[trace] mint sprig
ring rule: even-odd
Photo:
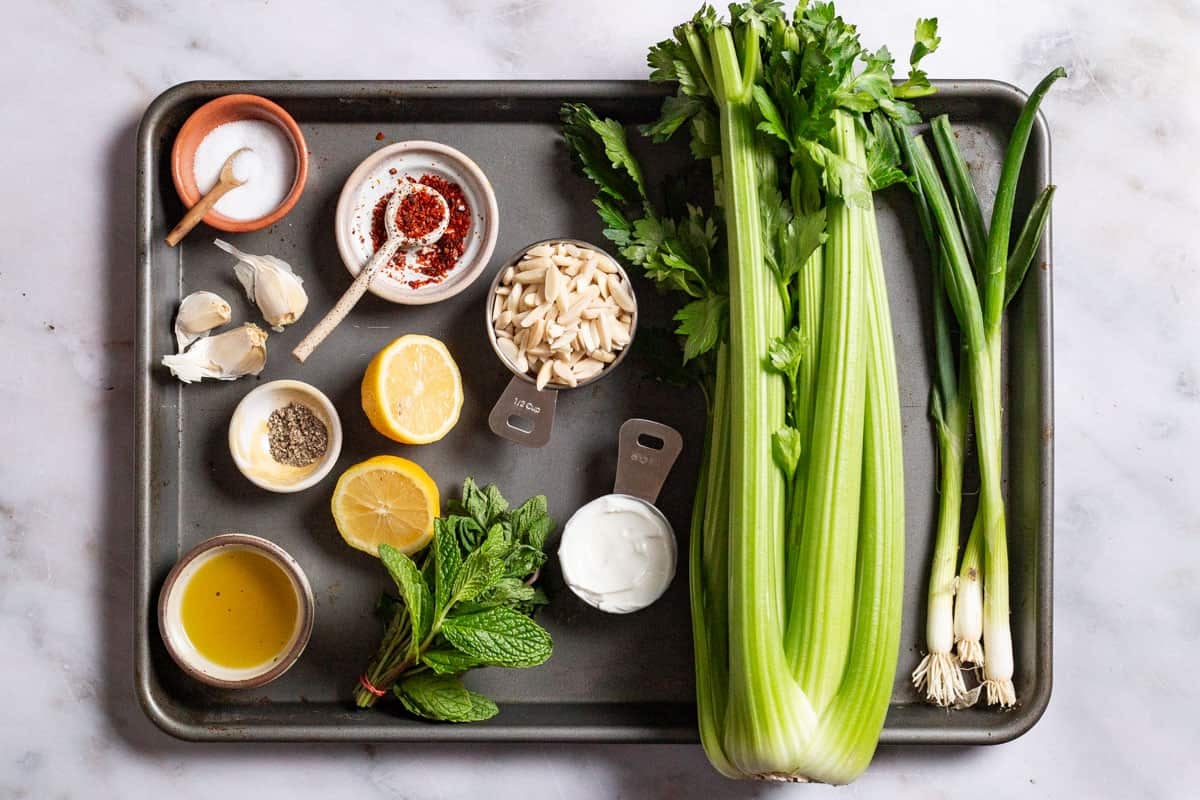
[[[529,667],[543,663],[553,652],[549,633],[530,618],[536,609],[547,601],[543,592],[532,583],[546,559],[545,544],[554,527],[544,495],[533,497],[514,510],[495,485],[481,487],[467,477],[459,500],[450,502],[447,515],[435,521],[435,534],[431,545],[415,559],[386,544],[380,546],[380,558],[395,583],[398,597],[383,596],[378,607],[386,621],[383,640],[354,696],[359,707],[373,706],[378,694],[390,688],[408,712],[425,719],[452,722],[481,721],[499,712],[492,700],[464,688],[460,675],[480,666]]]

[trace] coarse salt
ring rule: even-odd
[[[296,172],[296,157],[291,139],[282,128],[268,121],[249,119],[225,123],[216,127],[203,138],[196,150],[193,169],[197,187],[203,196],[216,185],[223,165],[230,155],[242,148],[250,148],[256,158],[239,157],[234,164],[235,177],[247,181],[223,196],[214,206],[215,211],[234,220],[254,220],[269,214],[281,205],[292,189]]]

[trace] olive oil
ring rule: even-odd
[[[194,573],[184,589],[181,609],[183,626],[189,639],[199,653],[214,664],[231,669],[252,668],[278,658],[282,655],[295,629],[298,613],[298,600],[290,578],[273,560],[250,549],[233,548],[209,558]]]

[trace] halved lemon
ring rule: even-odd
[[[434,521],[440,514],[439,492],[432,478],[416,463],[397,456],[381,455],[352,466],[340,476],[333,493],[331,508],[335,523],[342,537],[350,546],[378,556],[379,544],[387,543],[408,555],[424,548],[433,537]]]
[[[396,441],[407,444],[423,444],[435,442],[444,437],[457,423],[463,402],[463,392],[460,372],[452,356],[441,341],[425,335],[405,335],[395,340],[380,351],[368,365],[361,386],[361,399],[364,412],[375,429],[382,434]]]

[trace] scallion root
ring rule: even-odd
[[[924,691],[926,699],[931,703],[943,707],[955,706],[963,700],[967,692],[960,665],[954,655],[948,652],[927,653],[911,676],[918,691]]]
[[[1011,679],[999,679],[995,680],[985,680],[983,684],[988,705],[997,705],[1003,708],[1012,708],[1016,703],[1015,687]]]

